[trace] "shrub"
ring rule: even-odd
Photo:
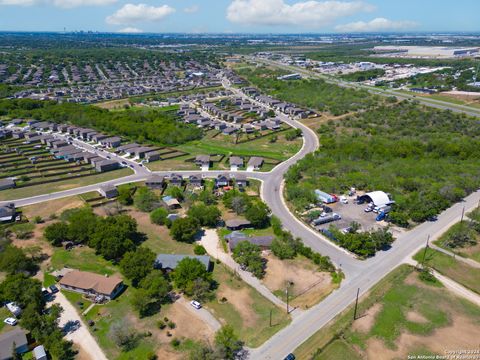
[[[199,244],[195,245],[194,250],[194,254],[197,255],[205,255],[207,253],[205,249],[202,245],[197,245]]]

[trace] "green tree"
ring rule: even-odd
[[[169,283],[164,277],[162,272],[158,270],[154,270],[148,274],[145,278],[141,280],[139,289],[134,294],[132,300],[132,304],[142,317],[151,315],[159,311],[161,305],[169,301],[169,294],[171,287]]]
[[[97,216],[93,212],[91,208],[87,207],[77,209],[73,209],[69,213],[61,215],[61,218],[67,221],[69,225],[68,230],[68,238],[72,241],[76,243],[80,243],[84,244],[88,243],[90,238],[97,228]]]
[[[137,189],[137,190],[134,196],[134,203],[135,207],[141,211],[146,212],[150,212],[156,208],[160,205],[160,201],[158,196],[152,191],[146,187],[141,187]]]
[[[173,272],[172,276],[175,286],[182,291],[189,291],[187,295],[191,294],[193,287],[193,283],[198,279],[206,281],[211,282],[211,275],[204,266],[198,259],[188,257],[181,260]]]
[[[215,335],[215,344],[218,352],[222,359],[230,360],[234,360],[237,356],[238,353],[242,350],[243,346],[241,342],[238,338],[234,331],[233,327],[229,325],[224,325]]]
[[[117,201],[121,204],[126,206],[133,205],[132,189],[128,186],[123,185],[118,187],[118,194]]]
[[[191,206],[188,212],[188,216],[199,220],[201,226],[215,227],[220,219],[221,213],[217,207],[213,205],[208,206],[202,203],[195,205]]]
[[[255,277],[262,278],[264,275],[264,264],[263,260],[261,256],[261,250],[259,246],[251,243],[246,240],[238,243],[233,251],[233,257],[235,261],[241,265],[245,266],[247,270],[251,272]]]
[[[0,254],[0,270],[10,274],[21,273],[26,272],[30,273],[35,271],[38,268],[31,258],[27,257],[22,249],[12,245],[7,245],[4,249]]]
[[[245,214],[246,219],[250,221],[252,225],[256,228],[263,228],[269,225],[269,210],[267,206],[263,203],[259,203],[249,207],[246,211]]]
[[[200,228],[200,224],[198,220],[194,218],[190,217],[184,217],[186,218],[181,218],[174,221],[170,229],[170,235],[177,241],[191,243],[195,240],[195,235],[199,232]]]
[[[150,215],[150,219],[152,223],[159,225],[165,225],[167,222],[168,211],[164,208],[163,207],[159,207],[151,212]]]
[[[54,246],[61,246],[63,242],[68,240],[69,228],[68,224],[62,222],[59,222],[48,225],[44,230],[44,237]]]
[[[98,227],[92,235],[89,244],[90,246],[95,248],[97,252],[109,260],[119,261],[127,251],[134,251],[136,244],[136,238],[138,237],[136,221],[131,217],[127,215],[117,215],[105,218],[101,218],[98,222]]]
[[[125,254],[123,258],[120,262],[120,267],[123,273],[128,279],[132,280],[133,286],[137,286],[141,280],[145,278],[153,269],[156,256],[154,252],[146,247],[139,247],[134,251],[130,251]]]

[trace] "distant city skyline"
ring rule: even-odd
[[[478,16],[480,12],[480,2],[472,0],[461,0],[454,2],[427,0],[382,1],[378,0],[364,1],[319,1],[295,0],[143,0],[139,2],[124,0],[0,0],[0,31],[88,31],[138,33],[146,32],[153,33],[177,32],[186,33],[345,33],[384,32],[469,32],[480,31]]]

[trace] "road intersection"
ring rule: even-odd
[[[214,178],[221,174],[228,174],[232,176],[239,173],[262,182],[261,191],[262,198],[272,211],[281,221],[285,229],[289,230],[295,236],[301,238],[304,243],[323,255],[329,256],[333,263],[345,273],[346,278],[338,289],[317,305],[295,317],[290,325],[277,333],[259,348],[250,350],[250,359],[282,359],[349,306],[353,302],[358,288],[361,296],[396,267],[410,259],[412,255],[425,245],[428,237],[433,240],[459,220],[463,211],[473,210],[480,202],[480,191],[474,192],[461,202],[454,205],[439,215],[438,221],[424,223],[400,235],[389,250],[380,252],[375,256],[367,260],[359,260],[304,224],[291,213],[283,197],[283,178],[288,169],[303,157],[319,148],[318,138],[310,128],[278,111],[277,116],[286,123],[302,131],[303,145],[298,153],[268,172],[230,171],[160,171],[152,172],[144,167],[132,164],[135,174],[106,182],[58,192],[9,201],[19,207],[98,190],[103,185],[118,185],[146,180],[152,174],[167,176],[174,172],[183,176],[198,175],[207,178]],[[247,98],[254,103],[258,103],[238,89],[231,86],[227,79],[223,79],[224,86],[238,96]],[[102,156],[106,156],[102,149],[89,150],[102,152]]]

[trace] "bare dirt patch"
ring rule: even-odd
[[[383,307],[381,303],[376,303],[371,307],[358,319],[353,322],[352,326],[352,330],[364,333],[368,333],[374,324],[377,314],[381,311],[382,307]]]
[[[429,321],[423,315],[415,311],[411,311],[407,313],[406,318],[409,321],[419,323],[426,323]]]
[[[426,348],[432,352],[440,354],[444,354],[444,350],[463,349],[478,349],[478,336],[479,328],[468,319],[464,317],[456,317],[453,321],[453,325],[435,330],[431,335],[425,336],[413,335],[405,332],[400,335],[395,344],[397,349],[391,349],[385,346],[382,340],[374,338],[367,340],[366,354],[368,359],[385,360],[406,358],[411,351],[418,348]]]
[[[285,291],[287,284],[291,284],[289,288],[289,292],[292,306],[307,308],[317,303],[332,291],[334,287],[331,281],[331,277],[329,273],[317,271],[315,265],[311,263],[308,259],[298,258],[291,260],[281,260],[271,254],[266,256],[268,261],[267,264],[266,275],[262,281],[272,292],[279,291]]]
[[[245,288],[239,289],[241,290],[236,290],[226,286],[220,286],[218,293],[218,298],[222,298],[225,297],[229,303],[233,305],[240,314],[243,321],[243,327],[253,327],[257,324],[258,316],[253,310],[253,302],[251,297],[249,293],[249,289]]]

